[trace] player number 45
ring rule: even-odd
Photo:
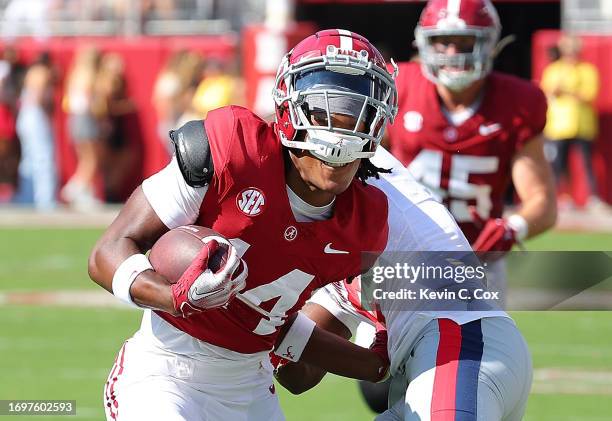
[[[473,220],[469,207],[469,201],[475,201],[477,211],[481,218],[485,219],[489,218],[492,207],[491,194],[491,186],[483,184],[474,184],[469,182],[470,174],[491,174],[497,172],[499,165],[499,158],[494,156],[453,155],[451,158],[449,178],[448,193],[441,188],[443,159],[443,152],[434,150],[422,150],[408,167],[413,176],[427,186],[441,200],[448,200],[450,211],[458,222],[467,222]]]

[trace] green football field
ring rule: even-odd
[[[52,292],[58,290],[94,290],[98,288],[87,278],[87,254],[101,230],[15,229],[0,229],[0,374],[0,399],[69,399],[77,401],[77,416],[63,418],[47,416],[43,420],[103,420],[102,387],[120,344],[139,327],[139,311],[111,308],[87,308],[82,306],[37,305],[1,304],[13,292]],[[530,400],[526,419],[532,421],[595,421],[612,420],[612,312],[514,312],[513,316],[526,337],[533,355],[535,368],[533,393]],[[320,386],[302,396],[292,396],[277,386],[287,420],[371,420],[374,416],[366,408],[358,395],[355,382],[329,375]],[[549,233],[528,244],[529,250],[612,250],[612,236],[608,234]],[[38,296],[38,302],[45,303],[45,295]]]

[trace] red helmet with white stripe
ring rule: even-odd
[[[282,142],[286,147],[309,150],[312,155],[332,165],[342,165],[358,159],[371,157],[381,140],[386,125],[397,114],[397,93],[394,81],[396,74],[389,73],[384,59],[378,50],[363,36],[344,30],[324,30],[304,39],[284,57],[278,69],[273,96],[275,101],[277,130]],[[349,115],[355,119],[355,126],[350,129],[334,126],[331,114]],[[304,138],[296,138],[300,130],[305,132]],[[313,124],[313,117],[319,124]]]
[[[489,0],[430,0],[423,11],[415,31],[415,36],[424,73],[427,77],[435,83],[440,83],[452,90],[459,91],[464,89],[474,82],[485,77],[491,70],[494,57],[494,51],[500,35],[501,29],[498,14]],[[465,51],[460,48],[451,53],[437,49],[436,41],[443,37],[455,37],[459,36],[469,37],[471,41],[467,43],[470,51]]]

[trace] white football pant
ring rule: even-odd
[[[258,421],[263,420],[284,421],[272,377],[272,368],[267,358],[263,361],[232,361],[221,358],[205,362],[165,351],[136,337],[125,342],[118,355],[104,388],[104,403],[107,421]]]
[[[530,354],[522,336],[511,319],[502,317],[490,317],[459,325],[448,319],[433,320],[427,325],[409,356],[405,360],[402,372],[395,377],[391,387],[390,403],[396,391],[404,394],[389,410],[377,417],[375,421],[517,421],[522,419],[532,382],[532,366]]]

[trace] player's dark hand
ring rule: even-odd
[[[225,252],[218,240],[212,238],[205,242],[204,246],[177,282],[171,286],[174,307],[175,311],[185,317],[203,311],[222,307],[229,303],[239,291],[245,287],[248,270],[246,263],[239,257],[235,248],[228,242],[224,244],[227,250]],[[222,264],[214,271],[210,268],[211,259],[217,253],[227,253],[227,258],[222,260]]]

